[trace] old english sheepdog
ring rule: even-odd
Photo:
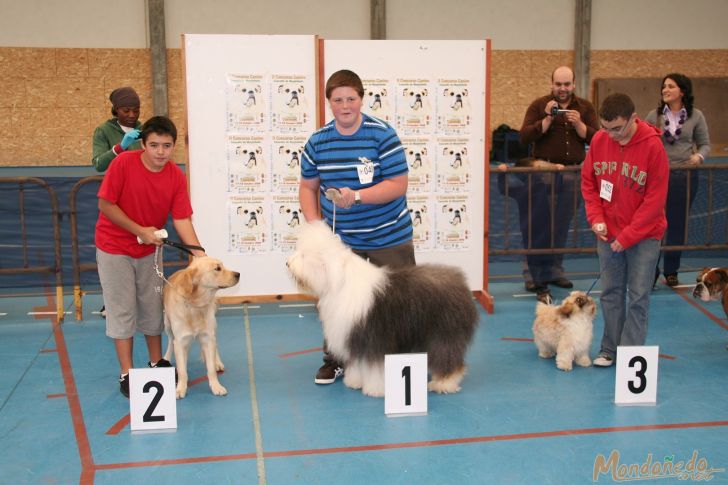
[[[384,355],[426,351],[431,379],[427,388],[438,393],[454,393],[460,391],[460,383],[466,372],[464,357],[478,323],[478,314],[464,275],[458,268],[436,264],[425,264],[397,269],[377,267],[353,253],[322,220],[301,227],[295,252],[288,258],[287,267],[300,288],[318,299],[318,309],[329,351],[345,368],[344,382],[347,387],[361,390],[365,395],[380,397],[384,396]]]

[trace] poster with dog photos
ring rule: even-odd
[[[434,151],[430,137],[412,137],[402,136],[401,141],[404,148],[408,167],[408,196],[415,194],[428,193],[432,191],[435,164],[433,155]]]
[[[376,40],[323,40],[313,35],[252,35],[184,34],[183,45],[188,131],[190,196],[196,216],[195,227],[210,255],[221,258],[228,267],[258,275],[218,294],[223,297],[293,294],[300,292],[284,268],[296,227],[303,224],[297,201],[301,155],[299,151],[318,126],[318,107],[329,121],[333,118],[323,93],[316,88],[338,69],[349,69],[361,75],[364,85],[363,112],[389,123],[413,150],[408,154],[409,182],[408,200],[419,262],[447,263],[462,268],[472,289],[483,289],[483,275],[484,165],[479,162],[487,156],[486,124],[489,41]],[[453,151],[451,162],[442,152]],[[455,152],[464,147],[458,162]]]
[[[268,165],[267,161],[268,157],[264,149],[265,145],[263,136],[245,135],[235,135],[227,135],[228,192],[237,193],[259,193],[267,189]]]
[[[298,230],[302,224],[305,224],[305,219],[301,210],[297,195],[281,195],[279,196],[273,196],[273,206],[270,212],[272,216],[272,233],[271,238],[273,251],[288,252],[292,252],[295,248]]]
[[[228,73],[226,91],[227,123],[227,131],[236,133],[245,132],[255,132],[259,133],[265,130],[268,124],[267,94],[264,90],[265,86],[262,75],[256,74],[234,74]]]
[[[429,134],[434,131],[433,114],[434,103],[430,100],[433,90],[429,79],[413,79],[397,78],[396,83],[396,123],[395,127],[400,136],[420,134]]]
[[[300,174],[300,166],[302,153],[308,136],[302,135],[272,135],[272,189],[274,193],[298,193]]]
[[[470,139],[465,137],[459,137],[457,138],[437,138],[436,155],[437,191],[448,193],[464,193],[470,190],[471,167],[468,148]]]
[[[266,205],[264,196],[230,196],[228,205],[229,223],[229,241],[228,250],[233,253],[243,254],[264,252],[268,251],[269,233],[268,223],[269,217],[264,208]]]
[[[433,245],[433,218],[432,201],[429,196],[421,195],[408,196],[408,209],[412,220],[413,234],[413,242],[416,251],[427,251],[431,249]]]
[[[451,196],[438,196],[436,202],[436,213],[435,217],[436,223],[436,247],[445,250],[461,250],[468,249],[470,244],[471,234],[470,220],[468,208],[468,197],[464,195]]]
[[[299,74],[273,74],[271,78],[271,96],[272,100],[271,123],[271,130],[275,132],[287,133],[298,132],[312,132],[315,127],[313,118],[309,113],[309,104],[308,100],[309,94],[305,86],[309,84],[308,76]]]
[[[387,122],[392,125],[394,124],[394,104],[393,99],[394,87],[394,83],[387,79],[362,79],[362,83],[364,88],[364,95],[362,99],[362,112]]]
[[[438,79],[437,96],[437,132],[441,134],[453,135],[470,133],[471,122],[470,91],[470,80],[460,79]]]

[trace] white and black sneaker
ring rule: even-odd
[[[315,377],[315,384],[331,384],[335,382],[337,378],[344,374],[344,369],[338,363],[334,362],[327,362],[322,366],[320,367]]]
[[[604,352],[600,352],[596,359],[593,360],[593,365],[601,367],[608,367],[614,364],[614,358]]]
[[[150,362],[149,360],[147,366],[150,368],[164,368],[173,367],[173,365],[167,360],[163,358],[161,358],[155,363]],[[179,382],[178,381],[178,374],[175,367],[175,383]]]
[[[119,380],[120,390],[121,394],[125,396],[127,398],[129,398],[129,377],[128,372],[127,374],[121,375],[120,374]]]

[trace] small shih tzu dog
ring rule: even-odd
[[[596,314],[596,302],[585,293],[580,291],[574,291],[558,305],[538,303],[536,307],[536,316],[533,326],[534,341],[538,349],[538,356],[544,358],[550,358],[556,356],[556,368],[566,371],[572,371],[574,361],[578,366],[589,367],[592,363],[589,354],[593,333],[593,321]]]

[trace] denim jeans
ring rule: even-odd
[[[685,237],[685,232],[687,221],[686,215],[695,200],[699,186],[699,171],[671,171],[666,204],[666,214],[668,225],[666,236],[666,245],[683,245],[688,243]],[[664,275],[677,274],[680,266],[681,256],[681,251],[665,251],[664,256]],[[688,178],[690,185],[690,194],[689,199],[687,194],[688,184]]]
[[[521,231],[523,247],[533,249],[552,248],[563,248],[567,246],[570,226],[576,209],[580,206],[581,200],[579,180],[579,174],[575,172],[565,172],[563,173],[534,173],[530,179],[530,213],[529,209],[529,177],[525,174],[512,174],[507,178],[503,173],[498,180],[498,186],[501,193],[505,194],[505,183],[508,182],[508,195],[517,202],[519,214],[519,226]],[[546,286],[547,282],[564,277],[563,254],[526,255],[527,266],[523,272],[525,281],[533,281],[537,287]],[[552,185],[555,194],[553,225],[551,221]]]
[[[561,248],[567,247],[569,240],[569,232],[570,226],[574,218],[574,212],[580,207],[582,199],[580,189],[580,174],[576,172],[565,172],[556,174],[556,197],[554,237],[554,248]],[[555,279],[564,277],[563,261],[563,254],[556,254],[554,257],[551,279]]]
[[[646,239],[621,252],[613,252],[608,243],[599,240],[597,248],[601,270],[602,294],[600,300],[604,323],[604,331],[600,351],[614,358],[618,346],[644,345],[647,333],[648,323],[649,299],[653,284],[655,267],[659,255],[660,241],[655,239]]]
[[[518,208],[519,226],[522,238],[523,248],[534,249],[551,248],[550,197],[552,175],[538,173],[530,175],[520,173],[507,176],[502,173],[498,180],[499,190],[505,195],[505,184],[508,183],[508,196],[516,201]],[[537,287],[545,287],[548,281],[553,279],[552,271],[555,261],[554,255],[548,254],[532,254],[526,256],[527,269],[524,273],[524,279],[533,281]]]

